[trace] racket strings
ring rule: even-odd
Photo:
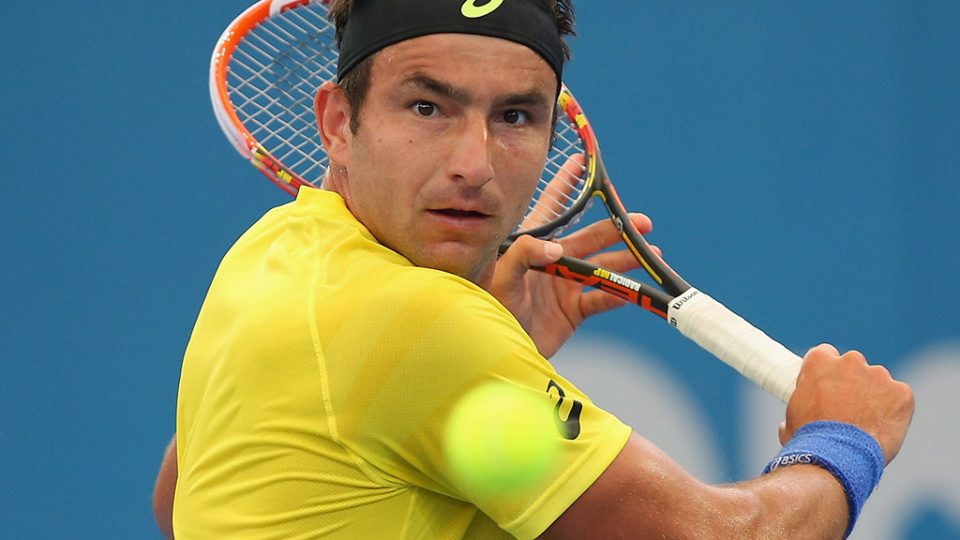
[[[235,100],[236,109],[241,112],[251,134],[266,147],[273,149],[272,154],[277,154],[275,146],[286,144],[290,148],[282,157],[288,157],[300,147],[302,142],[311,140],[312,122],[305,107],[301,106],[298,110],[286,106],[291,101],[303,103],[310,98],[307,92],[295,86],[289,89],[284,89],[282,84],[274,84],[258,74],[254,76],[260,80],[261,85],[253,84],[253,78],[242,79],[233,85],[235,92],[231,93],[231,98]],[[258,71],[236,58],[232,67],[242,67],[250,71]],[[298,90],[301,95],[296,97]]]
[[[228,94],[236,112],[244,126],[259,144],[287,168],[308,182],[318,185],[326,168],[327,160],[316,126],[313,102],[317,88],[325,82],[334,79],[337,53],[333,46],[333,29],[327,20],[325,7],[313,4],[286,11],[263,22],[251,30],[238,45],[231,59],[227,75]]]
[[[283,127],[297,131],[293,125],[304,120],[302,114],[285,111],[277,113],[276,109],[282,99],[271,96],[269,92],[270,88],[260,88],[252,84],[250,79],[240,79],[235,85],[235,89],[241,91],[230,96],[241,96],[245,99],[236,104],[239,109],[247,114],[248,118],[259,127],[249,131],[262,142],[266,142],[268,136],[278,134],[270,131],[270,124],[275,121]],[[255,70],[236,58],[232,67],[242,67],[251,71]],[[265,81],[259,74],[255,76]],[[232,71],[231,76],[236,72]]]
[[[288,110],[284,100],[271,97],[268,89],[261,89],[248,85],[237,87],[245,89],[239,93],[245,99],[236,105],[236,109],[253,137],[276,158],[302,177],[309,178],[309,169],[300,170],[303,163],[315,166],[323,165],[314,158],[323,155],[318,143],[313,142],[317,139],[312,120],[307,114],[306,106],[301,113],[294,113]],[[298,155],[299,159],[296,163],[290,164],[291,155]],[[238,94],[232,93],[231,98]],[[238,65],[243,64],[237,60]]]
[[[251,119],[258,121],[258,127],[254,134],[266,142],[265,131],[268,135],[279,136],[282,142],[291,139],[301,138],[310,139],[306,134],[313,131],[312,105],[312,91],[303,88],[306,80],[289,67],[283,65],[284,56],[278,56],[274,66],[262,66],[254,68],[237,58],[237,64],[252,73],[254,77],[248,77],[236,86],[248,90],[244,98],[237,106],[247,110],[253,109]],[[271,130],[272,121],[290,132],[284,135],[283,130]],[[286,105],[291,101],[300,105],[294,109]],[[291,150],[299,146],[296,141],[289,141],[292,146]],[[238,53],[251,58],[244,50]],[[265,77],[262,73],[269,73],[274,77]],[[255,78],[261,85],[252,84]],[[285,67],[276,70],[277,65]],[[297,80],[291,82],[291,77]]]
[[[570,213],[578,201],[589,195],[587,191],[587,179],[588,171],[584,158],[586,151],[576,127],[561,109],[554,131],[551,149],[548,154],[543,172],[525,216],[517,231],[518,235],[544,226],[551,230],[549,236],[557,236],[576,223],[576,216],[570,217]]]
[[[252,135],[266,147],[274,149],[286,144],[289,148],[285,154],[278,155],[275,149],[272,153],[282,161],[295,153],[299,153],[305,158],[309,157],[310,152],[304,151],[303,146],[313,143],[313,130],[312,119],[306,114],[310,111],[303,110],[296,112],[283,109],[282,100],[272,97],[263,89],[251,88],[250,92],[244,95],[244,101],[236,106],[247,113],[247,126]],[[244,65],[238,61],[238,65]]]

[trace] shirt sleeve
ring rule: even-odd
[[[597,405],[555,371],[509,311],[483,290],[455,276],[425,269],[411,269],[396,277],[384,278],[375,292],[354,299],[356,306],[349,315],[319,325],[318,354],[327,389],[328,419],[339,440],[368,475],[384,485],[413,485],[472,503],[504,529],[520,538],[535,538],[569,507],[602,473],[625,445],[631,429]],[[553,402],[552,416],[543,419],[556,427],[551,432],[559,451],[547,473],[521,488],[498,493],[485,490],[451,473],[443,453],[443,438],[448,417],[461,396],[492,380]]]

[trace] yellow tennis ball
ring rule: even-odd
[[[559,449],[559,435],[555,427],[553,415],[553,403],[546,394],[504,383],[495,382],[480,385],[463,396],[452,410],[444,432],[444,451],[448,471],[467,489],[486,494],[506,493],[532,486],[550,470],[557,457]]]

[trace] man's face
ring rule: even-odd
[[[541,57],[521,44],[489,37],[458,34],[436,34],[408,40],[381,50],[373,59],[370,82],[356,134],[344,128],[344,153],[337,157],[348,172],[339,189],[352,213],[384,244],[418,265],[448,271],[483,285],[491,278],[498,247],[522,218],[537,183],[549,147],[556,82],[555,74]]]

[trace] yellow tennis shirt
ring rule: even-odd
[[[296,201],[269,212],[239,239],[222,261],[201,310],[183,361],[176,420],[179,473],[174,506],[174,526],[177,539],[252,538],[437,539],[535,537],[547,528],[601,474],[625,444],[631,430],[556,373],[509,311],[483,289],[450,273],[418,267],[377,242],[333,192],[302,188]],[[442,446],[446,420],[460,396],[485,381],[502,381],[554,403],[551,419],[561,449],[548,474],[520,489],[493,494],[454,477],[447,468]]]

